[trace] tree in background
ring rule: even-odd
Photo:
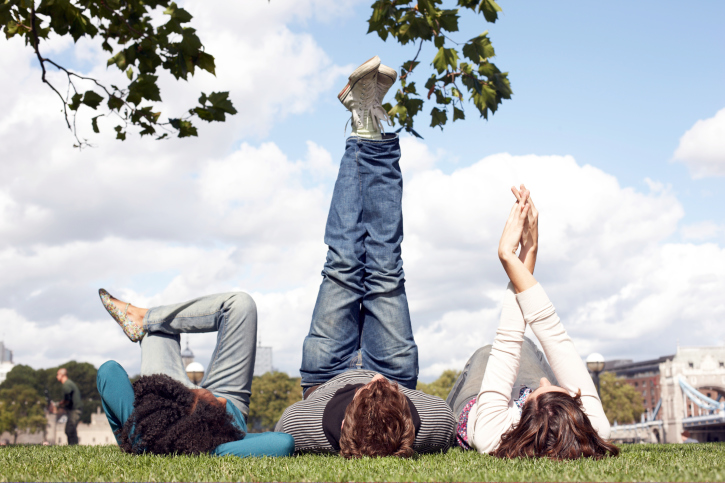
[[[431,395],[437,396],[444,400],[445,400],[453,387],[455,382],[460,375],[462,371],[450,370],[445,370],[437,380],[429,384],[424,383],[419,381],[416,388],[418,390]]]
[[[78,148],[88,143],[80,139],[76,126],[76,115],[81,106],[100,112],[91,121],[93,131],[99,133],[98,118],[107,116],[117,120],[116,139],[125,140],[129,127],[137,127],[141,136],[153,135],[159,140],[175,133],[179,137],[196,136],[198,132],[191,119],[198,118],[208,122],[225,120],[227,114],[237,114],[226,92],[201,93],[198,106],[188,109],[183,115],[161,117],[161,113],[152,103],[161,101],[157,70],[162,70],[180,80],[185,80],[199,69],[215,75],[215,61],[213,56],[206,52],[194,28],[187,25],[193,17],[187,11],[168,0],[0,0],[0,22],[8,39],[17,36],[23,37],[27,46],[33,50],[42,70],[41,78],[57,95],[62,105],[66,124],[75,137]],[[51,33],[63,37],[71,36],[75,42],[85,37],[98,39],[103,49],[110,55],[106,66],[114,66],[126,74],[128,82],[125,86],[107,85],[94,78],[81,75],[44,55],[44,43]],[[47,77],[47,68],[64,72],[67,81],[65,86],[54,85]]]
[[[92,364],[83,362],[70,361],[55,367],[36,370],[29,366],[17,365],[8,373],[5,381],[0,385],[0,389],[8,389],[21,385],[31,386],[38,394],[43,395],[47,389],[49,398],[54,401],[62,400],[62,392],[61,385],[56,379],[57,370],[62,367],[67,369],[69,378],[75,382],[81,393],[83,400],[83,406],[81,421],[90,423],[92,414],[101,406],[101,400],[96,385],[96,378],[97,370]]]
[[[261,376],[253,377],[248,424],[251,431],[259,432],[272,430],[286,408],[302,399],[300,378],[291,378],[285,372],[266,372]]]
[[[0,21],[7,39],[20,36],[37,57],[42,72],[41,79],[58,97],[62,106],[66,124],[75,138],[77,147],[88,145],[87,140],[81,140],[76,125],[76,116],[80,107],[98,112],[91,120],[92,131],[99,133],[98,118],[107,116],[116,120],[116,139],[125,140],[129,128],[135,128],[141,136],[150,135],[162,140],[172,134],[181,137],[197,136],[196,120],[223,122],[236,112],[227,92],[201,93],[198,105],[183,112],[163,115],[157,105],[162,100],[158,80],[159,71],[171,75],[177,80],[186,80],[200,69],[215,75],[215,59],[204,47],[194,28],[189,25],[193,16],[170,0],[0,0]],[[496,111],[500,103],[513,95],[507,75],[489,61],[496,54],[486,31],[466,41],[457,41],[448,36],[459,31],[460,11],[483,16],[486,22],[495,22],[501,9],[494,0],[459,0],[446,2],[460,8],[442,8],[442,0],[378,0],[373,2],[368,33],[375,32],[383,40],[393,39],[402,45],[417,44],[416,55],[401,66],[400,87],[395,96],[396,105],[386,104],[392,119],[408,132],[418,136],[413,129],[415,117],[433,96],[435,106],[431,111],[431,126],[443,127],[451,115],[452,121],[465,119],[464,94],[483,118]],[[107,85],[92,77],[80,75],[62,63],[45,56],[45,44],[51,33],[63,37],[97,39],[109,56],[107,63],[125,73],[128,81],[125,85]],[[413,72],[421,62],[419,58],[423,44],[433,42],[436,52],[431,62],[434,71],[425,82],[422,98],[412,78]],[[66,81],[64,85],[55,85],[47,78],[47,69],[63,72]]]
[[[14,443],[16,443],[18,434],[26,431],[31,433],[45,430],[47,423],[44,410],[45,406],[45,400],[36,389],[29,385],[19,384],[11,387],[0,389],[0,433],[7,431],[14,435]]]
[[[487,119],[489,112],[494,113],[505,98],[510,100],[512,93],[507,72],[501,72],[490,60],[496,53],[486,31],[466,41],[453,40],[449,35],[459,31],[460,11],[466,11],[470,14],[482,14],[486,22],[495,23],[502,8],[493,0],[457,0],[457,8],[441,8],[444,0],[378,0],[373,3],[368,33],[375,32],[384,42],[390,36],[402,45],[417,44],[416,55],[401,66],[400,87],[395,96],[396,105],[385,104],[392,119],[408,132],[420,137],[413,129],[414,118],[421,110],[425,101],[430,101],[432,96],[435,104],[430,113],[431,117],[430,126],[443,128],[451,115],[453,122],[465,119],[464,96],[473,104],[480,116]],[[421,63],[418,59],[424,43],[432,42],[437,51],[431,63],[434,71],[425,82],[422,97],[412,79],[413,72]]]
[[[602,404],[610,424],[616,421],[621,424],[626,424],[639,421],[640,415],[644,412],[644,408],[641,395],[634,387],[630,385],[622,378],[617,378],[615,374],[611,372],[606,372],[600,375],[600,385]]]

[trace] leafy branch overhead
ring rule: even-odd
[[[162,101],[157,70],[167,71],[176,78],[185,80],[199,69],[215,74],[215,58],[206,52],[194,28],[187,26],[193,17],[187,11],[168,0],[0,0],[0,23],[7,38],[22,36],[38,58],[42,71],[42,80],[60,97],[67,126],[73,133],[79,147],[88,143],[80,139],[76,125],[76,116],[80,108],[99,111],[91,121],[93,131],[99,133],[98,118],[105,117],[116,119],[116,139],[124,140],[130,128],[136,128],[141,136],[154,135],[158,140],[174,134],[180,137],[197,136],[197,130],[193,123],[198,118],[208,122],[216,121],[221,122],[237,112],[229,99],[228,92],[214,92],[208,95],[202,93],[198,106],[186,110],[184,115],[177,117],[163,116],[153,105]],[[114,66],[126,74],[129,83],[123,86],[107,85],[92,77],[80,75],[43,55],[43,42],[52,33],[62,36],[70,35],[76,43],[82,37],[102,39],[102,48],[111,54],[107,66]],[[49,68],[62,72],[68,82],[63,86],[55,85],[46,75]],[[155,25],[151,17],[156,9],[163,10],[165,24]]]
[[[369,33],[374,32],[385,42],[390,35],[402,45],[418,43],[416,56],[401,66],[400,87],[395,96],[396,105],[385,104],[392,119],[408,132],[418,135],[413,129],[414,118],[422,109],[426,101],[433,101],[430,127],[443,127],[452,116],[452,121],[465,120],[464,92],[481,116],[487,119],[489,114],[495,112],[504,99],[510,99],[512,92],[507,73],[499,70],[489,59],[496,56],[487,31],[462,44],[454,41],[447,34],[459,31],[460,9],[483,15],[486,21],[495,23],[502,8],[493,0],[458,0],[456,9],[442,9],[442,0],[390,0],[376,0],[373,5],[373,12],[369,20]],[[424,84],[425,90],[419,93],[415,82],[411,80],[414,71],[421,63],[418,58],[425,42],[432,42],[437,51],[431,63],[434,71]]]

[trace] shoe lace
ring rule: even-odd
[[[383,107],[379,99],[379,90],[377,81],[374,79],[360,80],[361,85],[360,87],[361,97],[355,108],[352,111],[352,122],[356,123],[359,128],[363,128],[363,121],[368,114],[371,120],[381,133],[384,133],[383,120],[392,126],[392,123],[387,113]]]

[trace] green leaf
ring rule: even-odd
[[[453,121],[459,120],[464,120],[465,116],[464,111],[454,106],[453,111],[454,111],[453,116]]]
[[[126,56],[124,51],[121,51],[112,57],[107,60],[107,66],[114,64],[122,71],[126,69],[127,63]]]
[[[420,62],[416,61],[408,61],[402,64],[402,69],[408,72],[411,72],[416,66],[420,64]]]
[[[439,74],[447,70],[449,65],[453,70],[457,69],[458,60],[458,56],[456,50],[451,48],[440,48],[438,52],[434,58],[432,64],[435,67]]]
[[[68,105],[69,109],[75,111],[80,107],[81,101],[83,96],[81,94],[77,93],[72,96],[71,102]]]
[[[117,132],[116,139],[121,140],[123,140],[122,141],[126,139],[126,134],[127,133],[123,132],[123,127],[121,126],[117,126],[113,129]]]
[[[479,6],[479,12],[482,12],[485,18],[488,22],[495,23],[498,17],[498,12],[502,11],[501,7],[493,0],[482,0]]]
[[[98,125],[97,120],[99,117],[103,117],[103,115],[99,115],[92,118],[92,125],[93,131],[96,133],[100,133]]]
[[[164,12],[164,14],[169,15],[180,23],[186,23],[190,21],[193,17],[183,8],[179,8],[175,2],[172,2],[168,8]]]
[[[447,121],[447,114],[445,110],[441,110],[436,107],[434,107],[431,112],[431,122],[430,127],[434,127],[438,126],[442,128],[446,123]]]
[[[93,91],[90,90],[85,92],[82,103],[90,107],[95,110],[104,98],[100,95]]]
[[[115,110],[119,110],[124,104],[123,100],[117,96],[111,95],[108,100],[107,105],[109,109]]]
[[[442,30],[446,30],[450,32],[455,32],[459,30],[458,23],[458,10],[451,10],[443,10],[438,20]]]
[[[482,62],[486,59],[495,56],[495,51],[490,41],[487,36],[488,32],[485,32],[480,35],[472,39],[464,45],[462,51],[464,56],[470,59],[475,63],[478,64]]]
[[[197,59],[197,66],[201,69],[205,70],[215,75],[215,62],[214,57],[204,52],[200,52],[199,56]]]
[[[126,72],[126,75],[129,80],[133,80],[133,69],[130,67],[129,67]]]
[[[190,121],[179,119],[170,119],[169,121],[172,127],[173,127],[179,131],[178,137],[181,138],[193,136],[198,136],[197,130]]]
[[[140,104],[143,99],[146,99],[152,101],[161,101],[160,92],[159,88],[156,83],[158,77],[154,75],[139,74],[136,79],[129,86],[129,93],[127,97],[127,101],[136,105]]]
[[[214,108],[219,109],[227,113],[232,115],[237,113],[237,111],[234,107],[232,103],[229,99],[229,91],[225,92],[212,92],[208,97],[209,102],[211,103]]]

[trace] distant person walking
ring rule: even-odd
[[[80,391],[78,387],[69,377],[65,368],[60,368],[57,372],[57,380],[62,384],[63,400],[59,403],[57,407],[63,410],[67,416],[67,421],[65,427],[65,432],[67,436],[68,445],[77,445],[79,442],[77,432],[77,426],[80,420],[82,407],[82,400]]]

